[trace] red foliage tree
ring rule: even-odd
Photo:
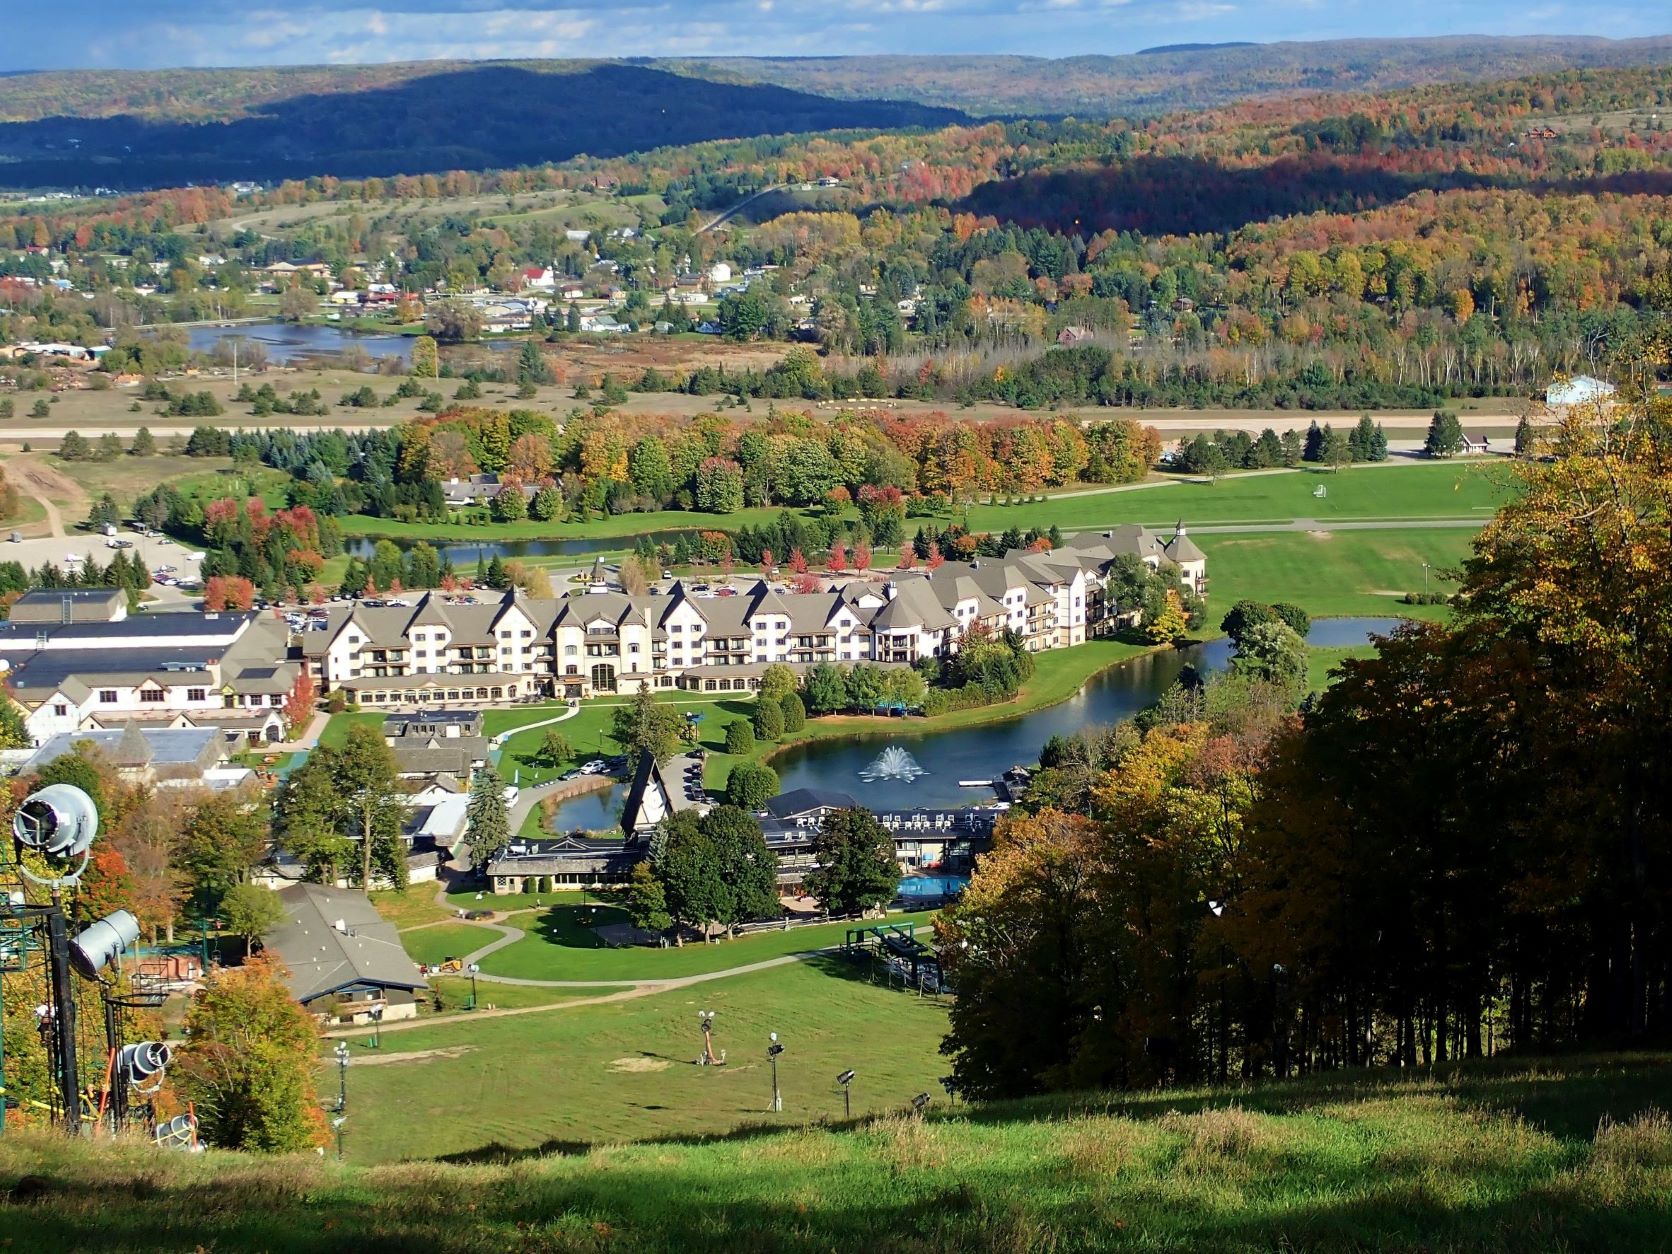
[[[832,543],[827,559],[827,568],[834,573],[839,573],[847,570],[847,552],[845,544],[841,540],[837,540]]]
[[[774,555],[770,549],[763,549],[760,562],[761,569],[763,575],[769,575],[774,567],[775,563]]]
[[[941,553],[938,545],[932,542],[929,546],[929,553],[925,565],[932,570],[938,568],[944,563],[945,559]]]
[[[317,693],[314,681],[305,663],[300,670],[283,707],[283,714],[288,735],[294,738],[312,716]]]
[[[212,612],[220,612],[226,610],[250,610],[255,598],[255,586],[249,578],[238,576],[213,576],[205,583],[204,600],[205,609]]]
[[[818,577],[808,572],[803,572],[796,575],[791,585],[793,592],[804,595],[819,593],[822,589],[822,584]]]
[[[799,548],[792,548],[788,564],[791,572],[797,575],[805,574],[808,570],[808,564],[806,559]]]
[[[871,566],[873,555],[870,545],[866,542],[860,541],[854,548],[852,555],[851,563],[854,570],[860,572],[867,571]]]

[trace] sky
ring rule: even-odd
[[[1129,52],[1159,44],[1461,34],[1582,34],[1624,38],[1667,33],[1672,21],[1662,4],[1608,0],[1407,0],[1392,7],[1383,0],[282,0],[54,0],[2,0],[0,70],[347,63],[433,59],[750,55],[798,56],[873,53],[1021,53],[1050,56]]]

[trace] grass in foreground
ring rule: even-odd
[[[1663,1250],[1672,1238],[1672,1123],[1651,1109],[1667,1092],[1669,1058],[1657,1055],[1477,1065],[1403,1077],[1351,1076],[1221,1091],[1095,1095],[951,1110],[937,1103],[926,1120],[896,1113],[861,1119],[854,1127],[756,1128],[714,1142],[695,1138],[559,1152],[500,1165],[347,1167],[309,1155],[271,1161],[220,1153],[193,1157],[142,1148],[14,1137],[0,1142],[0,1189],[26,1174],[42,1178],[29,1199],[0,1204],[0,1230],[21,1249],[329,1251],[343,1249],[638,1251],[1017,1250],[1363,1250]],[[667,1072],[638,1076],[655,1104],[675,1098]],[[741,1074],[693,1075],[690,1086],[727,1086]],[[403,1073],[390,1065],[350,1078]]]

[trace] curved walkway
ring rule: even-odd
[[[476,980],[528,986],[562,988],[610,987],[621,991],[603,995],[571,999],[546,1005],[475,1011],[455,1017],[405,1020],[373,1027],[364,1027],[325,1032],[326,1039],[369,1037],[380,1030],[383,1034],[471,1022],[482,1019],[552,1012],[639,998],[803,961],[821,954],[837,952],[838,946],[777,957],[718,971],[651,981],[547,981],[478,975]]]

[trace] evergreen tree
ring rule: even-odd
[[[505,851],[511,840],[508,811],[504,797],[504,783],[491,765],[486,765],[477,771],[472,779],[466,817],[466,836],[470,849],[472,869],[479,875],[485,872],[488,865]]]
[[[1323,431],[1314,419],[1310,424],[1305,436],[1301,459],[1308,462],[1317,462],[1322,460],[1321,455],[1324,437]]]
[[[148,428],[142,426],[138,430],[128,451],[132,456],[146,457],[154,455],[157,450],[154,438]]]
[[[1424,451],[1429,457],[1442,458],[1453,456],[1462,449],[1463,435],[1461,424],[1454,412],[1441,410],[1434,413],[1425,440]]]

